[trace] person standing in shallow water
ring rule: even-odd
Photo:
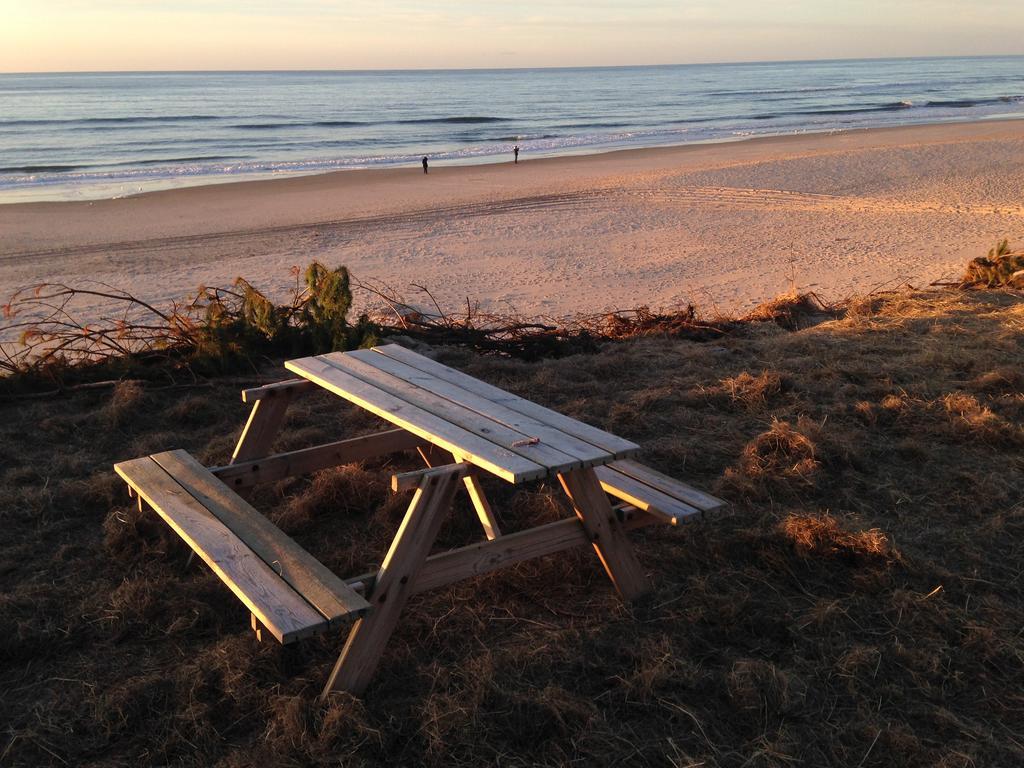
[[[520,148],[518,145],[515,145],[513,150],[514,154],[514,164],[518,164],[518,159]]]
[[[429,157],[425,156],[422,159],[422,165],[424,174],[428,174],[428,158]]]

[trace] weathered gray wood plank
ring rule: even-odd
[[[621,460],[608,464],[610,468],[629,476],[647,485],[657,489],[690,505],[704,512],[711,512],[727,506],[727,502],[661,473],[649,467],[632,460]]]
[[[641,450],[637,444],[539,405],[399,346],[392,344],[373,348],[373,352],[405,363],[438,378],[460,386],[484,398],[539,421],[600,448],[618,458],[630,456]]]
[[[626,475],[605,466],[595,468],[594,471],[604,491],[609,494],[637,508],[661,518],[665,522],[675,526],[682,519],[701,514],[700,510]]]
[[[440,396],[430,391],[371,365],[351,353],[330,353],[317,358],[395,396],[512,452],[548,468],[552,472],[567,471],[582,464],[579,460],[530,434],[516,430],[486,415],[472,410],[460,403]]]
[[[152,455],[152,459],[158,464],[180,485],[215,516],[257,555],[282,579],[323,615],[332,626],[337,626],[342,620],[368,609],[368,603],[344,582],[239,496],[234,493],[186,452],[181,450]]]
[[[358,350],[344,354],[346,358],[360,360],[403,381],[427,391],[517,431],[525,436],[538,438],[541,444],[550,446],[578,461],[578,466],[591,466],[608,462],[613,457],[608,451],[578,438],[557,428],[493,401],[463,387],[371,350]]]
[[[280,643],[288,643],[326,629],[329,623],[228,528],[179,484],[153,458],[146,457],[115,464],[115,470],[207,564]]]
[[[523,457],[386,392],[314,357],[309,357],[285,362],[288,369],[394,424],[456,454],[461,458],[512,483],[518,483],[547,476],[550,472],[547,468]]]

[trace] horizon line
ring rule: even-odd
[[[455,72],[546,71],[585,69],[621,69],[756,65],[830,63],[880,61],[917,61],[963,59],[1024,58],[1024,53],[1004,53],[999,54],[986,54],[911,56],[854,57],[789,59],[633,64],[536,66],[510,67],[416,67],[394,68],[303,68],[241,69],[134,69],[1,71],[0,76],[35,75],[113,74],[235,74],[272,73],[308,73]]]

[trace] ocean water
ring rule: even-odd
[[[513,144],[521,146],[523,158],[866,127],[1024,116],[1024,56],[635,67],[507,70],[0,74],[0,201],[113,197],[167,187],[343,169],[417,165],[425,153],[434,165],[509,161]]]

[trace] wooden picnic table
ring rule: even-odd
[[[631,601],[646,590],[645,576],[593,468],[637,453],[641,446],[551,410],[394,344],[367,350],[320,355],[286,362],[287,369],[417,436],[445,454],[444,464],[464,463],[514,484],[546,478],[557,478],[571,502],[610,578],[624,598]],[[351,688],[352,678],[343,674],[349,668],[356,677],[379,638],[359,644],[359,636],[370,631],[368,625],[381,622],[381,602],[377,613],[359,621],[335,670],[337,686]],[[489,540],[502,535],[476,471],[467,471],[463,480]],[[388,612],[397,614],[402,606],[391,594],[385,597]],[[420,542],[428,551],[437,529],[431,528],[430,542]],[[431,497],[418,503],[429,505]]]
[[[249,607],[258,637],[264,627],[283,644],[332,628],[345,618],[356,619],[322,695],[338,689],[360,694],[369,683],[409,596],[580,545],[591,545],[616,589],[628,601],[647,591],[647,579],[626,536],[626,529],[658,522],[672,524],[721,507],[721,500],[630,460],[641,446],[518,396],[394,344],[372,349],[330,353],[285,362],[300,378],[243,391],[243,400],[254,405],[229,465],[208,470],[182,451],[165,452],[115,465],[132,490],[153,507]],[[252,485],[408,450],[417,450],[428,468],[393,476],[394,491],[415,490],[406,514],[378,571],[340,580],[265,519],[242,496]],[[320,387],[391,423],[395,429],[278,454],[269,453],[293,397]],[[556,478],[577,516],[512,533],[502,531],[480,480],[490,476],[515,484]],[[431,550],[458,488],[465,487],[488,540],[433,555]]]

